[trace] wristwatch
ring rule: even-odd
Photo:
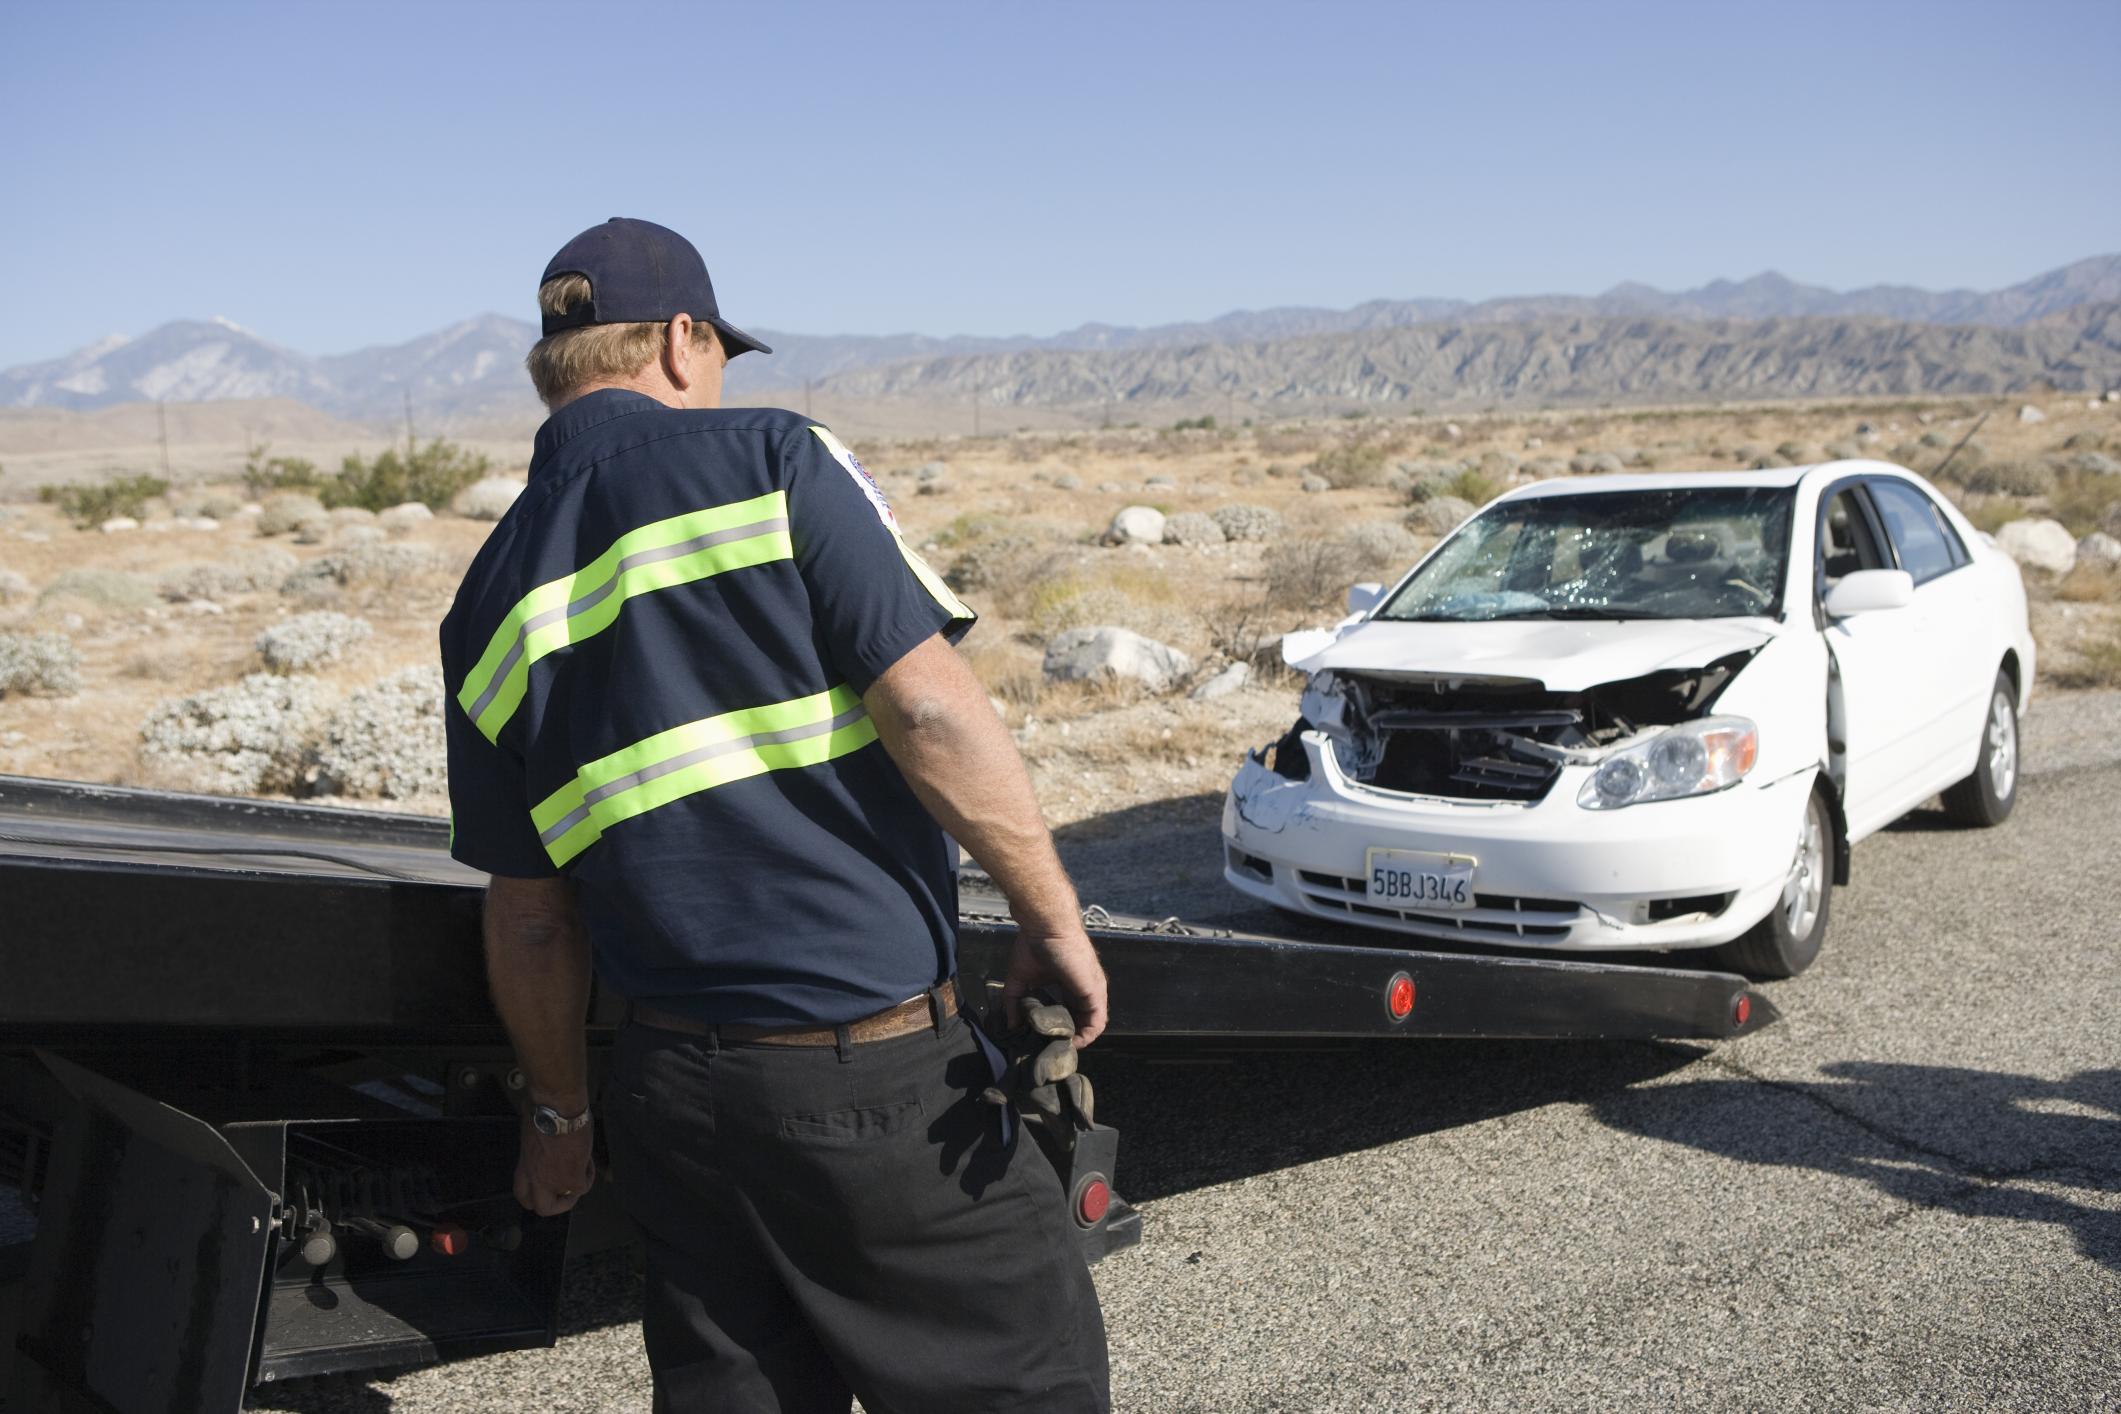
[[[531,1120],[534,1128],[541,1134],[548,1136],[557,1136],[575,1133],[587,1127],[590,1122],[590,1111],[586,1109],[574,1116],[566,1116],[550,1106],[539,1104],[531,1112]]]

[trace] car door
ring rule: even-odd
[[[1815,605],[1838,678],[1839,709],[1835,721],[1843,759],[1842,795],[1851,840],[1868,834],[1910,808],[1909,792],[1926,756],[1926,747],[1906,733],[1912,698],[1919,698],[1929,644],[1924,631],[1907,609],[1881,610],[1836,620],[1825,617],[1823,598],[1842,577],[1855,571],[1896,568],[1890,545],[1861,478],[1833,484],[1821,497],[1815,556]]]
[[[1978,602],[1977,576],[1965,572],[1972,557],[1927,490],[1907,480],[1874,475],[1865,484],[1897,567],[1908,572],[1916,585],[1914,603],[1900,613],[1910,616],[1912,636],[1923,646],[1906,707],[1907,729],[1915,757],[1908,788],[1923,798],[1963,778],[1974,766],[1986,720],[1989,691],[2002,658],[2001,646],[1988,641],[1989,615]]]

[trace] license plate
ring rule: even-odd
[[[1476,860],[1469,856],[1374,848],[1366,856],[1366,891],[1369,902],[1423,910],[1459,910],[1475,908],[1474,881]]]

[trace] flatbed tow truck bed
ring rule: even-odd
[[[446,825],[428,818],[0,777],[0,1190],[13,1185],[36,1216],[35,1238],[10,1247],[0,1227],[0,1371],[13,1366],[15,1401],[4,1408],[220,1411],[240,1408],[246,1390],[275,1380],[551,1343],[565,1255],[625,1237],[608,1204],[563,1220],[525,1220],[508,1195],[520,1084],[486,993],[477,917],[483,878],[448,859]],[[1091,929],[1112,986],[1107,1048],[1209,1049],[1370,1038],[1730,1038],[1771,1023],[1775,1008],[1741,977],[1679,968],[1318,943],[1100,917]],[[1014,929],[1004,913],[974,907],[962,916],[959,974],[976,1015],[993,1007]],[[1060,1164],[1072,1200],[1112,1178],[1116,1136],[1100,1127]],[[1099,1219],[1075,1214],[1091,1258],[1138,1237],[1138,1216],[1115,1198]],[[592,1003],[592,1054],[608,1045],[624,1003],[603,995]]]

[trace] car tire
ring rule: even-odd
[[[1984,724],[1975,772],[1942,793],[1946,815],[1956,823],[1973,828],[1988,828],[2001,824],[2013,812],[2019,775],[2016,688],[2007,674],[1997,674]]]
[[[1714,951],[1718,965],[1754,979],[1780,979],[1795,976],[1811,965],[1819,953],[1829,922],[1833,875],[1834,831],[1833,816],[1824,797],[1815,790],[1808,801],[1804,821],[1783,893],[1767,917],[1742,936]]]

